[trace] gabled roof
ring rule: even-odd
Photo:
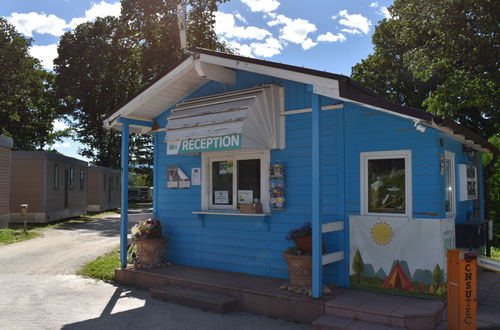
[[[175,104],[211,79],[226,84],[234,84],[236,77],[235,70],[247,71],[311,85],[314,93],[344,101],[359,104],[373,109],[409,119],[435,128],[462,141],[463,143],[483,151],[489,150],[495,153],[499,151],[485,139],[450,120],[443,119],[423,110],[399,105],[389,102],[372,91],[358,84],[347,76],[269,61],[218,52],[204,49],[195,49],[178,65],[172,70],[154,82],[103,121],[105,126],[118,129],[121,125],[118,120],[121,117],[151,122],[169,107]],[[131,125],[131,130],[136,132],[147,133],[151,128]]]

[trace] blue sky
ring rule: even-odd
[[[372,52],[371,36],[378,21],[388,16],[387,7],[392,4],[392,0],[367,1],[361,0],[342,1],[336,0],[232,0],[219,6],[219,11],[216,15],[216,31],[219,38],[225,41],[242,55],[332,72],[350,76],[351,67],[360,61]],[[57,57],[57,46],[60,35],[81,23],[103,16],[111,15],[118,16],[120,11],[120,1],[108,0],[95,1],[83,0],[2,0],[0,6],[0,15],[7,18],[23,35],[33,38],[31,54],[40,59],[47,70],[51,70],[53,58]],[[85,159],[77,154],[78,143],[69,138],[53,146],[60,152],[76,158]],[[56,122],[56,128],[64,128],[66,123]]]

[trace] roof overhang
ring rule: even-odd
[[[172,70],[151,85],[115,112],[105,119],[104,126],[108,128],[120,129],[121,125],[119,118],[126,118],[131,120],[129,126],[131,132],[144,133],[151,132],[153,121],[167,109],[176,104],[208,81],[215,81],[225,84],[234,84],[236,79],[236,69],[311,85],[313,93],[339,100],[359,104],[373,109],[418,122],[436,129],[478,150],[484,151],[499,152],[496,148],[483,138],[463,127],[449,120],[445,120],[423,110],[398,105],[390,102],[352,81],[349,77],[285,64],[200,49],[197,49]],[[133,124],[143,122],[150,123],[147,125]]]

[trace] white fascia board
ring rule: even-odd
[[[438,125],[433,122],[431,127],[432,127],[441,132],[445,135],[458,142],[461,143],[465,144],[470,147],[478,151],[489,153],[490,152],[488,149],[484,148],[480,145],[475,143],[471,140],[468,140],[462,135],[454,133],[452,129]]]
[[[198,58],[194,62],[196,72],[201,78],[220,82],[224,84],[234,84],[236,79],[236,74],[234,70],[227,69],[223,67],[212,64],[201,62]]]
[[[192,57],[189,57],[183,62],[140,94],[134,98],[113,114],[104,121],[104,127],[109,128],[113,127],[116,123],[116,119],[123,117],[128,117],[138,109],[149,99],[153,97],[164,88],[164,86],[173,80],[177,77],[184,75],[185,73],[193,68],[193,63],[194,61]],[[142,119],[136,115],[134,115],[135,118]]]
[[[303,73],[283,69],[275,68],[263,65],[251,63],[225,58],[204,54],[200,54],[200,60],[203,62],[221,66],[232,69],[236,69],[260,74],[298,82],[313,86],[314,93],[333,98],[339,98],[339,85],[338,80],[320,77]]]

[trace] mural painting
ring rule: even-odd
[[[445,253],[448,248],[452,248],[453,239],[448,236],[453,236],[453,231],[451,225],[445,221],[432,219],[411,219],[395,218],[389,219],[370,216],[351,216],[350,221],[351,251],[350,266],[350,286],[355,288],[402,295],[409,295],[430,298],[443,298],[446,292],[446,260]],[[426,245],[419,243],[425,241]]]

